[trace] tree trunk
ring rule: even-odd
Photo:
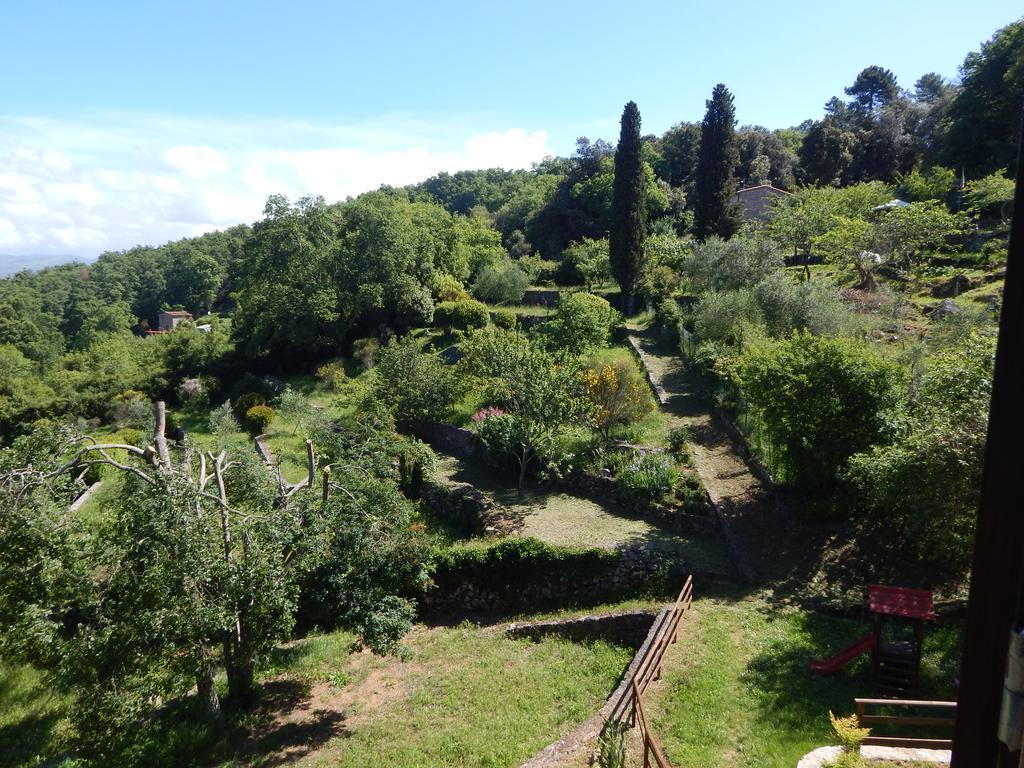
[[[517,488],[517,492],[521,496],[524,490],[526,476],[526,472],[530,457],[530,453],[529,449],[524,447],[520,457],[520,470]]]
[[[254,681],[254,666],[252,660],[247,658],[238,658],[238,654],[233,652],[231,661],[226,670],[228,679],[229,699],[240,708],[244,708],[253,701]]]
[[[623,310],[623,314],[627,317],[631,317],[633,315],[635,298],[632,292],[627,292],[623,289],[621,298],[621,302]]]
[[[200,644],[200,662],[199,667],[196,671],[197,697],[201,711],[205,719],[210,722],[219,721],[222,717],[222,710],[220,700],[215,687],[212,662],[209,651],[205,644]]]

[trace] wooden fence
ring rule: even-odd
[[[647,645],[639,662],[635,668],[627,685],[612,708],[608,719],[619,722],[627,721],[631,726],[639,728],[644,750],[644,767],[672,768],[648,725],[642,702],[643,695],[650,683],[660,678],[661,667],[664,655],[669,645],[675,643],[681,618],[692,604],[693,581],[691,574],[686,580],[676,600],[669,609],[659,614],[653,637]]]
[[[857,720],[860,726],[869,728],[876,725],[896,725],[953,729],[955,725],[956,702],[948,701],[936,701],[889,699],[855,698]],[[952,749],[953,742],[951,738],[911,738],[888,736],[870,736],[862,743],[866,745],[938,749]],[[870,714],[866,711],[870,707],[888,708],[944,710],[946,716],[935,716]]]

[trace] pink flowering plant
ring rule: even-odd
[[[472,419],[475,424],[480,424],[488,419],[505,415],[505,411],[498,407],[490,406],[481,409],[472,416]]]

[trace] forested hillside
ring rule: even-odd
[[[471,764],[466,742],[490,756],[480,764],[516,764],[595,710],[623,651],[610,645],[541,645],[538,654],[461,621],[664,597],[691,571],[728,585],[741,576],[783,596],[798,611],[857,608],[849,596],[870,580],[889,579],[933,589],[946,605],[962,606],[979,492],[1024,86],[1023,19],[966,57],[957,84],[930,72],[906,88],[884,67],[869,65],[814,118],[780,131],[736,124],[734,99],[725,83],[709,92],[702,122],[677,124],[660,136],[643,134],[642,104],[626,103],[616,141],[581,137],[572,156],[547,158],[528,170],[461,171],[340,201],[271,196],[259,221],[179,241],[102,254],[96,262],[24,271],[0,281],[0,655],[11,680],[47,680],[53,699],[18,695],[43,714],[0,718],[0,743],[29,765],[70,754],[85,765],[248,764],[289,754],[264,739],[272,708],[319,690],[334,708],[350,680],[335,658],[351,654],[362,681],[376,673],[358,649],[428,660],[476,692],[496,669],[538,694],[511,712],[529,736],[448,734],[428,695],[409,693],[402,745],[388,741],[388,723],[364,712],[327,757],[355,761],[393,748],[396,765]],[[800,529],[805,551],[778,546],[787,526],[730,534],[709,482],[727,475],[665,381],[696,408],[745,480],[744,492]],[[447,702],[474,724],[503,709],[478,691],[478,698]],[[747,213],[737,190],[768,185],[774,202]],[[795,751],[821,730],[790,722],[778,727]],[[452,685],[415,666],[403,672],[423,687]],[[161,312],[189,312],[180,327],[159,329]],[[762,540],[758,574],[743,567]],[[438,660],[438,643],[459,658]]]

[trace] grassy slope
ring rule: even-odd
[[[39,756],[56,754],[61,750],[68,729],[65,714],[67,703],[63,698],[46,687],[40,673],[29,667],[0,662],[0,766],[30,765],[36,763]]]
[[[714,768],[723,767],[791,768],[802,755],[819,746],[832,743],[827,710],[846,715],[853,710],[853,697],[872,695],[867,678],[867,655],[832,677],[818,677],[808,672],[808,661],[843,648],[867,631],[865,625],[850,619],[771,607],[760,599],[739,600],[705,599],[695,602],[695,614],[678,644],[671,649],[662,683],[652,690],[650,708],[653,729],[660,737],[671,761],[679,768]],[[926,698],[950,697],[955,663],[955,632],[937,629],[928,635],[923,674]]]
[[[280,649],[262,670],[263,706],[238,722],[233,736],[216,739],[195,726],[169,724],[139,733],[137,764],[216,764],[224,766],[281,764],[351,766],[387,765],[391,768],[421,768],[449,766],[514,766],[594,714],[618,681],[633,651],[601,642],[583,645],[551,638],[539,643],[506,639],[501,627],[462,626],[451,628],[417,628],[406,638],[407,660],[352,651],[352,635],[342,632],[311,637]],[[67,702],[45,692],[36,673],[28,667],[0,667],[0,766],[30,763],[35,755],[51,756],[62,750]]]

